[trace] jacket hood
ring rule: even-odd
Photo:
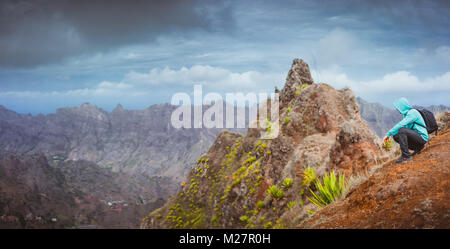
[[[394,106],[402,115],[406,115],[407,113],[411,108],[411,107],[407,99],[403,97],[399,99],[398,99],[394,102]]]

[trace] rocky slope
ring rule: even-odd
[[[140,222],[140,216],[161,205],[165,200],[160,199],[152,203],[138,202],[139,198],[129,186],[134,181],[128,181],[128,176],[98,167],[96,164],[84,161],[68,161],[57,167],[53,167],[49,164],[44,154],[21,156],[3,154],[0,160],[0,228],[73,228],[86,226],[92,228],[125,228],[136,227]]]
[[[379,145],[380,141],[371,131],[361,116],[354,96],[350,89],[337,90],[324,83],[314,84],[307,64],[301,60],[295,59],[287,77],[285,86],[280,93],[279,120],[270,120],[268,129],[259,128],[249,129],[245,136],[228,132],[221,132],[207,153],[200,158],[197,164],[190,172],[180,192],[172,198],[161,208],[153,212],[143,220],[141,228],[238,228],[247,227],[252,228],[293,226],[300,223],[305,218],[306,210],[313,209],[304,194],[300,195],[303,170],[309,166],[314,167],[320,176],[332,170],[344,172],[348,175],[355,174],[369,170],[372,166],[387,160]],[[261,134],[272,133],[271,128],[277,121],[280,125],[279,137],[271,139],[260,139]],[[283,190],[284,196],[279,199],[267,194],[268,188],[275,185]],[[294,180],[291,186],[281,186],[286,177]]]
[[[446,229],[450,228],[450,112],[446,112],[441,118],[439,135],[431,139],[422,152],[411,160],[400,165],[390,161],[371,175],[369,179],[364,182],[348,194],[346,198],[330,205],[318,212],[308,220],[297,226],[301,228],[442,228]]]

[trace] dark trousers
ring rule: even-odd
[[[399,143],[403,157],[407,157],[411,156],[409,149],[416,151],[421,150],[425,144],[426,142],[421,136],[420,134],[415,131],[411,129],[405,128],[400,128],[397,134],[393,136],[394,140],[398,143]]]

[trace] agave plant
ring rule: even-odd
[[[318,178],[315,182],[316,189],[318,190],[318,194],[316,194],[310,189],[311,194],[313,198],[307,197],[312,203],[321,208],[339,199],[348,189],[348,184],[345,179],[345,175],[340,173],[339,174],[338,178],[336,178],[335,172],[333,171],[323,177],[323,185]]]

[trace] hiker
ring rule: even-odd
[[[428,141],[428,133],[425,122],[421,114],[418,110],[412,109],[407,99],[405,98],[400,98],[394,102],[394,106],[402,115],[402,120],[398,123],[390,130],[387,133],[383,141],[386,142],[391,135],[397,143],[399,143],[402,154],[400,158],[396,160],[396,163],[400,163],[405,161],[411,159],[413,155],[420,153],[424,146]],[[414,151],[411,155],[410,149]]]

